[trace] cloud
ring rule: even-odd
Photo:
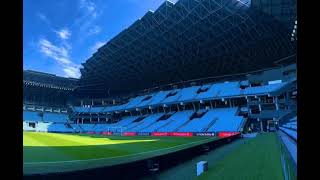
[[[97,41],[99,42],[97,42],[90,48],[93,54],[94,51],[95,52],[107,42]]]
[[[93,28],[89,29],[88,34],[89,35],[93,35],[97,34],[101,32],[101,27],[99,26],[94,26]]]
[[[45,23],[50,30],[54,31],[54,29],[52,27],[50,22],[48,18],[45,14],[41,13],[38,13],[36,14],[39,19]]]
[[[60,38],[63,40],[69,39],[70,35],[71,37],[71,32],[66,28],[64,28],[58,31],[55,31],[55,32],[59,37]]]
[[[77,38],[76,38],[79,44],[80,44],[85,41],[85,40],[88,36],[97,34],[101,32],[101,27],[98,26],[94,24],[95,22],[102,13],[102,11],[93,1],[89,0],[80,0],[78,8],[79,8],[80,14],[74,21],[74,23],[70,26],[73,28],[77,28],[78,30],[77,34]]]
[[[55,60],[60,63],[65,64],[70,64],[71,62],[69,59],[69,57],[67,49],[64,47],[59,47],[54,45],[49,41],[45,39],[40,39],[39,42],[40,52],[49,57]]]
[[[53,44],[53,43],[46,39],[43,38],[39,40],[39,51],[44,55],[56,61],[63,70],[64,74],[64,76],[69,77],[77,78],[81,76],[79,69],[80,67],[81,66],[74,63],[70,60],[69,51],[69,49],[72,47],[58,46]]]
[[[78,78],[82,75],[81,74],[79,70],[79,67],[75,67],[69,66],[67,68],[66,66],[63,70],[65,74],[67,77]]]
[[[92,1],[88,0],[80,0],[80,8],[86,9],[89,13],[94,13],[96,8],[96,6]]]
[[[47,22],[48,22],[48,20],[46,16],[42,13],[37,13],[37,15],[42,21]]]

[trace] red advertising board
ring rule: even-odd
[[[154,132],[150,134],[153,136],[179,136],[188,137],[193,136],[193,133],[191,132]]]
[[[238,132],[220,132],[219,131],[218,136],[224,138],[225,137],[229,137],[234,135],[241,134]]]
[[[151,133],[151,136],[169,136],[171,135],[167,132],[155,132]]]
[[[136,136],[138,134],[135,132],[125,132],[121,135],[126,136]]]
[[[100,134],[105,135],[112,135],[112,132],[103,132]]]
[[[171,136],[178,136],[189,137],[193,136],[193,133],[191,132],[173,132],[172,131]]]

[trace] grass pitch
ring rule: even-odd
[[[38,133],[40,132],[23,132],[23,144],[24,174],[59,172],[78,170],[119,164],[151,157],[177,151],[183,149],[211,141],[215,140],[217,137],[161,137],[139,136],[130,137],[116,136],[110,136],[78,134]]]
[[[288,178],[284,178],[285,174],[282,168],[281,155],[283,153],[281,149],[280,143],[275,133],[268,133],[266,134],[259,134],[256,138],[244,140],[242,145],[241,145],[222,160],[215,163],[213,166],[209,167],[209,171],[204,173],[200,175],[198,179],[203,180],[209,179],[230,180],[240,179],[247,180],[277,180],[290,179],[288,180],[296,179],[296,176],[291,172],[286,172]]]

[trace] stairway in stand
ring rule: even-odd
[[[180,129],[185,126],[190,122],[195,119],[190,119],[184,123],[180,126],[178,128],[174,129],[174,132],[176,132]]]
[[[215,117],[209,124],[208,126],[201,130],[204,132],[207,132],[215,123],[218,119],[218,117]]]

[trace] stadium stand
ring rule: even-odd
[[[162,91],[143,96],[139,96],[128,101],[128,103],[120,106],[110,106],[103,109],[102,107],[98,108],[101,110],[94,112],[112,112],[120,110],[127,110],[149,106],[159,106],[163,104],[171,104],[185,102],[189,102],[203,100],[225,98],[229,98],[243,96],[263,94],[268,94],[276,91],[284,87],[290,83],[287,82],[251,87],[246,88],[241,90],[238,80],[237,82],[230,82],[210,84],[205,85],[201,86],[194,86],[186,88],[179,90],[175,90],[176,94],[173,98],[167,99],[166,97],[171,91]],[[75,112],[79,112],[86,113],[92,112],[91,108],[75,107]]]
[[[197,94],[196,92],[197,92],[200,87],[201,86],[191,86],[193,87],[183,88],[181,91],[181,95],[177,100],[176,102],[183,102],[194,98]]]
[[[43,119],[39,116],[39,112],[25,111],[23,111],[23,120],[26,121],[40,121]]]
[[[240,131],[241,126],[243,119],[243,117],[239,116],[236,115],[237,109],[238,108],[233,108],[231,109],[223,109],[219,110],[216,112],[216,116],[218,116],[216,123],[210,128],[209,129],[208,131],[212,131],[216,132],[223,131],[232,131],[230,132]]]
[[[189,121],[191,116],[194,112],[195,111],[188,110],[186,111],[184,111],[178,112],[171,116],[164,125],[155,130],[157,132],[171,132],[177,130],[177,129],[188,121]]]
[[[153,114],[148,116],[144,118],[140,121],[135,122],[134,120],[132,124],[131,124],[126,127],[126,131],[135,132],[140,132],[138,131],[148,126],[153,123],[164,114],[162,113],[156,113],[158,114]]]
[[[51,123],[48,127],[48,132],[56,132],[71,133],[76,131],[71,127],[73,126],[68,126],[67,124],[63,123]]]
[[[190,121],[185,125],[178,130],[180,132],[204,132],[203,129],[205,129],[210,123],[215,121],[216,119],[215,115],[214,117],[215,111],[216,110],[212,110],[206,111],[207,110],[204,110],[196,112],[190,117]]]
[[[169,122],[171,122],[167,120],[170,119],[171,115],[172,117],[174,113],[175,114],[177,112],[171,112],[173,113],[168,113],[163,115],[157,120],[156,121],[145,128],[139,131],[144,132],[154,132],[159,128]]]
[[[141,124],[138,124],[140,125],[134,128],[133,128],[129,130],[135,132],[140,132],[144,129],[153,124],[156,123],[156,122],[160,117],[164,115],[164,113],[160,113],[152,115],[151,115],[144,119],[143,120]]]
[[[68,118],[68,114],[56,113],[44,113],[43,118],[44,121],[51,122],[67,122]]]
[[[288,123],[284,124],[280,127],[279,127],[282,131],[295,140],[297,140],[297,117],[293,117],[295,118],[291,118]]]
[[[239,131],[239,127],[242,121],[241,120],[242,118],[235,115],[237,110],[237,108],[217,108],[219,109],[215,109],[207,111],[203,116],[199,118],[195,118],[188,123],[187,125],[180,129],[178,130],[181,132],[205,132],[207,128],[207,130],[212,132],[213,131],[217,132],[220,131],[230,131],[232,132]]]

